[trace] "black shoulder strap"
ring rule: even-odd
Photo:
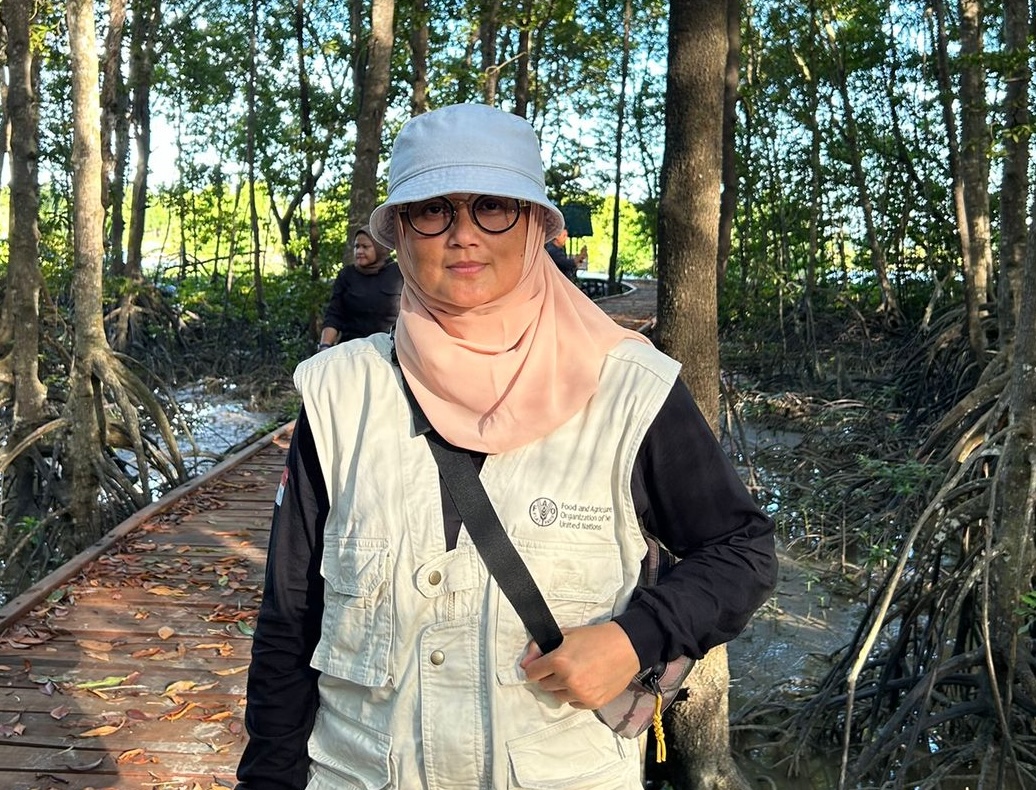
[[[480,480],[469,453],[451,445],[432,429],[426,437],[442,478],[473,541],[488,569],[542,651],[546,654],[560,646],[563,637],[541,593],[517,550],[508,537]],[[428,423],[406,380],[402,376],[403,386],[413,413]]]

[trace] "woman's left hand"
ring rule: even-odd
[[[560,701],[582,709],[595,709],[612,700],[624,690],[631,679],[640,669],[638,657],[625,631],[615,621],[570,629],[563,629],[564,639],[561,646],[545,656],[535,642],[530,642],[520,663],[530,681],[536,682],[545,691],[551,692]]]

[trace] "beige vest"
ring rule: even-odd
[[[312,426],[330,500],[321,567],[325,583],[322,635],[311,662],[320,672],[320,706],[308,750],[313,761],[308,790],[402,788],[418,790],[536,788],[556,790],[633,790],[641,788],[638,743],[617,737],[590,713],[558,702],[526,681],[518,665],[530,636],[488,572],[464,529],[455,550],[446,551],[437,468],[424,437],[416,437],[387,334],[340,345],[301,364],[294,375]],[[631,471],[644,435],[675,381],[679,364],[645,344],[625,340],[606,358],[599,391],[588,406],[549,436],[511,452],[487,457],[480,477],[501,519],[561,627],[606,621],[624,608],[635,586],[644,550],[630,492]]]

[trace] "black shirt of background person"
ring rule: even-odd
[[[571,280],[575,280],[577,273],[577,265],[574,257],[567,254],[563,247],[551,240],[546,243],[545,248],[552,259],[565,276]]]
[[[334,328],[341,333],[338,342],[364,337],[379,332],[388,332],[392,329],[399,311],[399,303],[403,280],[398,264],[394,261],[390,261],[375,274],[365,274],[352,265],[345,266],[334,281],[331,297],[324,314],[323,326]]]

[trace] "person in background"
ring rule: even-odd
[[[592,711],[619,695],[638,671],[683,654],[696,658],[739,633],[776,584],[774,522],[757,508],[681,380],[678,363],[615,322],[560,273],[543,246],[562,231],[563,216],[546,196],[538,139],[527,120],[491,107],[462,103],[415,116],[402,127],[392,148],[387,199],[370,216],[373,238],[396,250],[404,283],[395,330],[334,347],[299,364],[294,379],[303,399],[274,510],[263,595],[254,633],[245,718],[249,739],[238,766],[238,790],[340,790],[344,788],[642,790],[640,748],[599,721]],[[543,655],[489,573],[438,473],[428,437],[469,453],[495,510],[566,636],[559,647]],[[683,559],[659,584],[638,588],[645,530]],[[404,386],[409,387],[425,418],[414,417]]]
[[[344,266],[334,281],[331,297],[325,311],[317,351],[327,349],[337,343],[391,330],[397,316],[402,285],[402,277],[398,264],[390,258],[390,250],[375,241],[368,226],[363,226],[353,236],[353,264]]]
[[[576,256],[567,255],[566,246],[569,236],[567,229],[563,228],[555,238],[546,243],[546,249],[551,258],[566,277],[573,282],[576,280],[578,270],[586,268],[587,256],[587,249],[585,244]]]

